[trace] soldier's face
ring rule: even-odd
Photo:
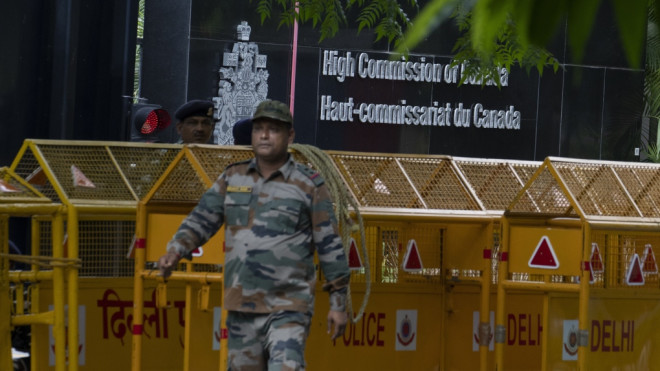
[[[176,127],[177,131],[181,138],[183,143],[187,144],[190,143],[194,143],[203,144],[208,143],[214,128],[214,123],[211,118],[200,116],[193,116],[185,118],[183,121],[178,122]]]
[[[292,127],[278,121],[266,119],[262,119],[253,122],[252,133],[252,145],[256,158],[268,161],[279,161],[287,157],[287,153],[288,145],[293,142],[295,134]]]

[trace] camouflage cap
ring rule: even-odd
[[[264,100],[258,105],[252,118],[252,121],[256,121],[261,118],[268,118],[279,121],[287,123],[291,125],[293,124],[293,119],[288,106],[284,103],[274,100]]]

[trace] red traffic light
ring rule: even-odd
[[[148,135],[154,133],[163,129],[170,125],[171,121],[169,113],[164,109],[157,105],[145,105],[141,104],[133,108],[133,124],[135,129],[142,135]]]

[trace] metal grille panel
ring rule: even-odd
[[[46,176],[37,159],[32,151],[26,151],[20,158],[16,166],[13,170],[17,175],[25,180],[46,197],[57,203],[61,202],[61,201],[53,185],[45,178]]]
[[[106,221],[79,221],[79,256],[82,261],[82,266],[79,270],[79,277],[128,277],[134,275],[134,261],[126,256],[135,232],[135,221],[117,221],[110,220]]]
[[[68,199],[109,200],[135,200],[123,178],[105,148],[97,147],[41,145],[40,149]],[[73,173],[72,166],[80,170],[84,176],[93,183],[93,187],[76,186]]]
[[[657,169],[640,167],[636,168],[632,167],[620,167],[615,170],[644,217],[660,217],[660,199],[653,196],[660,194],[660,173]]]
[[[594,269],[592,286],[606,288],[626,288],[655,289],[660,288],[660,281],[658,273],[658,262],[654,259],[660,251],[660,235],[644,233],[625,234],[597,231],[592,234],[592,242],[596,243],[599,249],[602,263],[602,270]],[[632,264],[639,264],[644,283],[632,286],[628,284],[628,274],[633,269]],[[637,262],[633,261],[636,254]]]
[[[419,206],[419,200],[412,190],[410,183],[406,178],[393,157],[387,157],[344,155],[334,155],[335,163],[348,183],[348,187],[352,188],[359,204],[364,207],[385,207],[402,208]]]
[[[206,191],[207,187],[200,176],[194,169],[186,157],[182,157],[181,159],[170,173],[168,173],[166,178],[154,193],[153,200],[170,201],[182,201],[197,202],[200,198],[202,194]]]
[[[190,150],[211,180],[215,180],[225,169],[229,165],[236,162],[247,160],[253,157],[253,153],[251,150],[243,149],[218,148],[198,147],[191,147]]]
[[[52,222],[49,220],[45,220],[41,219],[37,221],[39,233],[38,234],[39,239],[35,244],[38,251],[34,251],[32,255],[39,256],[45,256],[52,257],[53,252],[52,245]],[[41,268],[43,270],[49,270],[51,269]]]
[[[74,204],[89,202],[120,201],[137,201],[147,194],[181,149],[181,145],[168,144],[74,141],[34,140],[26,140],[15,161],[14,172],[37,190],[55,202],[61,202],[60,197],[68,199]]]
[[[570,204],[570,202],[557,182],[551,174],[547,167],[544,167],[541,172],[525,192],[511,208],[512,212],[529,213],[553,214],[568,215],[576,215]]]
[[[645,223],[647,218],[660,218],[660,203],[657,196],[660,192],[660,164],[582,160],[549,157],[540,168],[541,174],[532,181],[524,195],[520,195],[515,205],[511,205],[511,212],[557,214],[566,215],[561,206],[561,198],[572,199],[576,206],[576,210],[569,210],[571,215],[576,215],[579,211],[584,218],[614,219],[625,218]],[[559,191],[565,195],[559,196]]]
[[[476,201],[471,197],[453,169],[450,161],[443,159],[402,158],[399,161],[429,209],[466,210],[479,210],[480,208]],[[421,208],[419,202],[415,201],[414,205],[407,206]]]
[[[512,163],[511,166],[514,170],[522,182],[523,185],[527,183],[531,178],[537,170],[541,163],[535,163],[520,164]]]
[[[176,156],[180,152],[180,148],[124,147],[113,146],[109,148],[120,168],[138,199],[142,199],[151,189],[155,183],[165,171]]]
[[[455,166],[452,157],[432,156],[396,156],[338,152],[328,152],[329,156],[360,207],[479,211],[490,210],[503,210],[521,186],[521,179],[527,179],[538,164],[509,161],[496,162],[484,160],[462,161],[466,163],[463,167]],[[245,148],[210,146],[183,147],[186,155],[176,159],[177,163],[155,191],[152,199],[162,201],[197,201],[206,189],[203,179],[215,180],[229,164],[253,158],[252,150]],[[301,152],[292,150],[295,160],[313,167]],[[474,181],[480,194],[470,191],[470,181]],[[477,197],[484,197],[483,205]],[[463,171],[473,173],[467,177]]]
[[[570,192],[571,192],[586,215],[601,216],[639,216],[635,211],[634,207],[625,193],[612,170],[609,167],[600,165],[583,165],[578,167],[573,164],[565,164],[559,163],[554,166],[560,174]]]
[[[50,200],[40,195],[32,189],[20,182],[16,174],[11,171],[7,168],[0,168],[0,180],[5,183],[0,185],[0,202],[49,202]]]
[[[382,246],[381,272],[380,283],[397,283],[399,278],[399,249],[400,245],[399,238],[399,230],[397,229],[388,228],[382,230],[381,234]]]
[[[457,160],[456,164],[463,173],[477,196],[482,202],[484,206],[487,210],[505,210],[524,185],[527,179],[532,176],[528,173],[535,171],[541,163],[534,165],[531,164],[527,165],[519,164],[515,168],[505,161],[500,162],[471,160]],[[520,172],[522,176],[518,175]]]

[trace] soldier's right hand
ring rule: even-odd
[[[162,277],[166,279],[170,276],[172,271],[176,266],[180,258],[176,252],[169,251],[164,255],[159,258],[158,265],[159,270]]]

